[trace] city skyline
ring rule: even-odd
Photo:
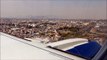
[[[25,0],[27,1],[23,0],[1,0],[1,17],[25,17],[34,16],[32,17],[39,16],[54,17],[62,18],[79,19],[107,19],[106,16],[106,0],[65,0],[67,1],[63,0]]]

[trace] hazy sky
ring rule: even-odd
[[[1,0],[1,16],[4,17],[20,17],[35,16],[47,16],[47,17],[49,16],[53,17],[66,18],[79,19],[77,18],[82,19],[107,19],[106,16],[106,5],[107,1],[105,0]]]

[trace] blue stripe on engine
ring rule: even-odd
[[[99,50],[101,47],[101,45],[94,41],[91,41],[91,42],[77,46],[71,49],[67,50],[66,51],[72,54],[72,53],[78,55],[85,57],[88,59],[90,59],[95,56],[95,55]]]

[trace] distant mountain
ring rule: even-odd
[[[71,20],[107,20],[107,19],[75,19],[77,18],[73,19],[67,18],[63,18],[55,16],[26,16],[24,17],[2,17],[0,18],[11,19],[43,19],[47,20],[45,19],[52,20],[66,20],[64,19]]]
[[[0,17],[3,18],[9,18],[9,19],[13,18],[11,19],[15,18],[16,19],[21,19],[19,18],[24,19],[63,19],[55,16],[26,16],[24,17]]]
[[[36,19],[63,19],[55,16],[29,16],[25,18]]]

